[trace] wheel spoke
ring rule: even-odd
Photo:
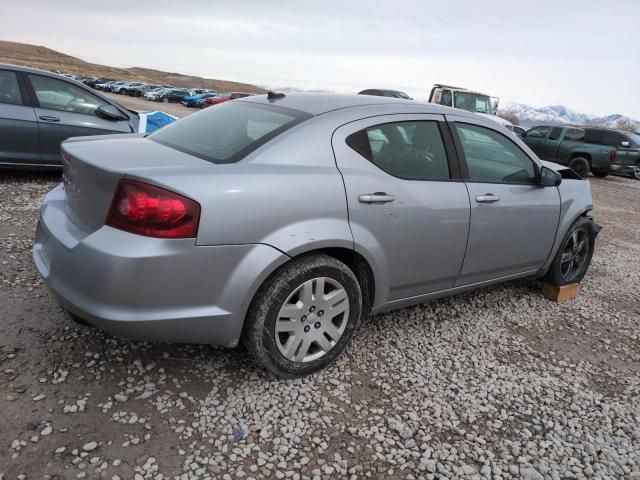
[[[329,352],[333,347],[333,345],[324,335],[323,333],[316,338],[316,342],[319,346],[324,352]]]
[[[324,294],[325,286],[325,279],[323,278],[318,278],[313,282],[314,284],[314,291],[313,289],[314,296],[314,300],[322,299]]]
[[[309,349],[312,342],[312,340],[309,336],[305,336],[302,341],[299,347],[295,353],[294,361],[298,362],[302,362],[307,355]]]
[[[572,258],[572,253],[570,252],[564,252],[561,257],[561,264],[563,264],[571,260]]]
[[[575,247],[578,243],[578,230],[575,230],[572,234],[571,237],[572,245],[575,249]]]
[[[299,331],[300,323],[296,320],[289,320],[277,319],[275,329],[276,333],[287,333],[291,332],[296,333]]]
[[[286,343],[281,350],[281,351],[285,357],[290,360],[293,360],[296,353],[298,351],[303,340],[302,336],[298,335],[290,335]]]
[[[281,309],[279,313],[279,319],[283,318],[292,319],[297,319],[301,316],[302,312],[302,308],[295,304],[287,304],[289,305],[284,305]]]
[[[307,307],[313,303],[313,281],[308,281],[303,284],[301,293],[300,298],[303,304],[303,306]]]
[[[324,333],[326,333],[334,342],[338,341],[342,334],[342,332],[332,323],[330,323],[324,327]]]

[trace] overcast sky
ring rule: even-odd
[[[93,62],[124,67],[139,66],[276,87],[293,87],[351,92],[374,87],[400,89],[419,99],[425,99],[433,83],[447,83],[484,91],[505,101],[515,101],[537,106],[561,104],[583,112],[596,114],[621,113],[640,119],[640,0],[538,0],[534,1],[470,0],[422,1],[296,0],[189,0],[175,1],[1,0],[0,39],[40,44]]]

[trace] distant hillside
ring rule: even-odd
[[[237,82],[205,78],[136,67],[132,68],[122,68],[106,66],[87,62],[78,58],[64,54],[42,46],[0,40],[0,63],[7,63],[32,67],[55,72],[116,79],[141,81],[158,84],[168,84],[180,87],[196,87],[207,88],[218,91],[242,91],[252,93],[265,93],[264,89],[254,85]]]
[[[574,111],[562,105],[556,105],[535,108],[525,104],[512,102],[508,103],[501,107],[501,111],[514,113],[518,118],[520,125],[527,127],[542,124],[596,125],[611,128],[616,128],[620,122],[629,122],[640,128],[640,121],[618,114],[612,114],[600,117],[579,112]]]

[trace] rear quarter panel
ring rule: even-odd
[[[570,159],[577,156],[585,157],[590,159],[592,168],[598,170],[607,170],[609,166],[611,152],[613,147],[569,140],[564,140],[561,145],[558,157],[558,163],[567,165]]]
[[[232,164],[210,164],[209,168],[179,171],[159,169],[140,172],[144,179],[153,179],[154,183],[185,193],[201,204],[201,216],[197,241],[197,245],[222,245],[256,243],[268,244],[291,256],[316,248],[333,247],[354,248],[349,226],[346,199],[343,182],[335,163],[330,141],[331,131],[321,123],[310,120],[304,123],[304,135],[296,134],[302,125],[293,128],[277,139],[261,147],[240,162]],[[134,171],[127,176],[136,177]]]

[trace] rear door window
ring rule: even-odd
[[[441,180],[450,178],[450,174],[447,155],[437,121],[406,121],[385,124],[374,126],[350,135],[347,139],[347,144],[352,148],[388,174],[399,178],[413,180]]]
[[[233,163],[239,161],[251,152],[295,125],[307,119],[311,116],[301,111],[268,105],[254,104],[242,102],[226,102],[196,115],[188,116],[159,130],[148,137],[150,140],[214,163]]]
[[[12,71],[4,70],[0,70],[0,103],[16,105],[23,105],[23,101],[22,98],[16,73]]]
[[[562,128],[560,127],[554,127],[551,131],[549,135],[549,140],[558,140],[562,134]]]
[[[550,127],[536,127],[527,131],[526,136],[528,138],[535,138],[542,139],[546,138],[546,137],[550,130]]]

